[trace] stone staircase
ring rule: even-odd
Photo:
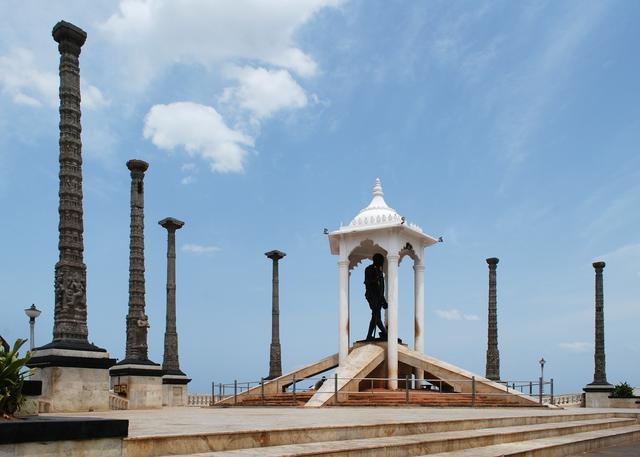
[[[289,392],[278,394],[265,395],[264,398],[259,396],[248,397],[239,399],[238,405],[245,406],[304,406],[313,395],[314,391],[306,391],[294,394]]]
[[[340,393],[339,406],[404,406],[408,405],[438,407],[522,407],[521,405],[505,403],[503,398],[499,396],[480,394],[476,394],[475,400],[471,394],[459,393],[448,393],[408,390],[408,398],[405,390],[392,391],[385,389],[370,389],[360,392],[350,392]],[[249,397],[238,397],[236,406],[272,406],[276,407],[289,406],[304,406],[313,395],[315,391],[305,391],[294,394],[290,392],[262,396],[256,395]],[[534,408],[541,407],[546,409],[546,405],[533,404],[528,406]]]
[[[394,405],[401,406],[409,404],[413,405],[437,407],[521,407],[521,405],[505,403],[504,399],[500,396],[481,394],[476,394],[475,399],[472,394],[460,393],[453,393],[431,392],[408,390],[408,397],[405,390],[391,391],[384,389],[370,389],[366,391],[350,393],[343,395],[346,399],[341,400],[340,404],[346,406],[363,406],[367,405],[376,406],[389,406]],[[533,404],[526,406],[535,408],[540,407],[546,408],[547,405]]]
[[[567,413],[554,415],[545,414],[514,417],[501,417],[361,425],[350,425],[262,430],[186,435],[137,437],[124,439],[123,457],[197,456],[202,457],[230,457],[251,456],[274,457],[311,456],[336,457],[408,457],[412,456],[473,457],[524,456],[528,457],[567,456],[589,450],[640,441],[640,424],[637,413]]]

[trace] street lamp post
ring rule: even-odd
[[[31,307],[25,309],[25,314],[29,317],[30,331],[30,350],[33,350],[35,346],[34,339],[34,334],[35,322],[36,318],[40,316],[41,311],[36,308],[35,304],[32,304]]]

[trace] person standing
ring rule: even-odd
[[[373,263],[365,269],[365,295],[372,313],[366,340],[370,341],[374,339],[376,326],[380,331],[380,335],[381,339],[386,340],[387,336],[387,331],[381,319],[381,308],[387,309],[387,304],[384,293],[384,276],[383,272],[384,258],[381,254],[377,253],[372,257]]]

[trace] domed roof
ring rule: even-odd
[[[339,254],[343,241],[348,244],[344,246],[350,253],[354,246],[349,247],[348,243],[357,242],[359,243],[364,240],[371,240],[371,233],[376,232],[401,239],[420,249],[437,243],[439,240],[423,232],[422,228],[417,225],[410,223],[385,202],[381,182],[377,177],[373,190],[373,197],[368,206],[362,209],[348,225],[340,225],[339,229],[329,233],[325,228],[325,232],[329,238],[331,253],[335,255]]]
[[[368,206],[362,209],[349,225],[349,227],[354,227],[376,225],[380,224],[399,223],[403,221],[403,219],[394,209],[389,207],[385,201],[380,179],[376,178],[375,184],[373,188],[373,197]]]

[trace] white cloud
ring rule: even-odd
[[[198,156],[209,162],[212,170],[218,172],[243,172],[247,152],[245,148],[252,147],[254,143],[253,138],[239,131],[228,127],[218,112],[212,107],[190,102],[177,102],[166,105],[160,104],[151,107],[145,118],[144,137],[151,140],[158,148],[171,151],[180,146],[191,156]]]
[[[250,112],[258,120],[270,117],[279,110],[301,108],[307,105],[308,99],[305,92],[293,78],[287,70],[271,70],[264,68],[241,67],[233,66],[227,70],[228,76],[236,81],[239,85],[226,88],[221,98],[221,102],[236,105]]]
[[[39,107],[43,105],[55,106],[58,102],[58,88],[59,82],[58,75],[52,72],[44,72],[37,69],[36,60],[32,52],[23,48],[13,48],[9,53],[0,57],[0,85],[2,92],[10,96],[15,103],[35,107]]]
[[[427,43],[431,61],[450,70],[464,82],[483,104],[488,116],[495,119],[495,132],[499,147],[510,167],[508,171],[509,179],[533,151],[531,147],[544,123],[549,119],[548,113],[558,109],[558,96],[573,80],[574,62],[590,51],[589,44],[609,6],[607,2],[565,3],[562,14],[549,14],[549,6],[554,3],[537,2],[522,6],[507,27],[497,25],[496,16],[504,14],[495,2],[474,2],[470,4],[452,4],[435,15],[439,19],[430,25],[434,35]],[[516,52],[518,56],[526,54],[526,59],[512,60]],[[509,64],[503,71],[499,70],[505,61]],[[423,39],[424,34],[420,34],[417,39]],[[488,29],[487,24],[496,25]],[[419,41],[413,48],[420,47]]]
[[[632,243],[624,245],[617,249],[594,258],[593,261],[605,261],[609,269],[613,269],[616,275],[623,275],[627,272],[635,272],[637,276],[640,276],[640,271],[636,270],[640,267],[640,243]]]
[[[181,166],[181,171],[189,173],[194,171],[197,169],[197,165],[195,163],[191,162],[187,163],[186,163]]]
[[[631,243],[623,246],[611,252],[602,255],[592,260],[594,261],[605,260],[605,261],[622,260],[631,259],[636,260],[640,260],[640,243]]]
[[[82,107],[87,109],[92,110],[98,109],[110,105],[110,100],[106,99],[100,90],[96,87],[86,83],[81,79],[81,91]]]
[[[445,310],[437,309],[436,314],[440,317],[447,320],[460,320],[475,321],[479,320],[479,316],[472,314],[465,314],[461,312],[457,309],[453,309]]]
[[[59,74],[52,72],[43,71],[38,68],[37,61],[32,51],[22,48],[14,48],[7,54],[0,57],[0,87],[3,93],[11,97],[14,103],[34,107],[40,107],[44,106],[55,107],[59,104],[58,90],[59,86]],[[109,102],[98,88],[81,80],[82,107],[91,110],[107,106]]]
[[[558,344],[559,347],[568,351],[573,352],[580,353],[589,352],[593,347],[592,343],[582,342],[564,342]]]
[[[281,0],[276,4],[260,0],[181,0],[121,0],[117,12],[100,25],[106,39],[115,44],[118,48],[128,52],[129,66],[127,70],[142,83],[148,80],[162,68],[178,62],[208,65],[216,62],[241,59],[259,61],[289,69],[304,77],[316,74],[317,66],[313,59],[294,44],[294,33],[324,7],[339,5],[340,0]]]
[[[502,112],[496,117],[499,135],[501,135],[507,158],[512,164],[518,164],[524,161],[530,153],[529,145],[542,125],[548,118],[547,114],[550,108],[555,110],[558,99],[557,95],[569,79],[574,60],[584,52],[589,53],[588,40],[600,22],[607,5],[603,2],[595,2],[588,4],[577,4],[575,9],[568,9],[567,15],[553,22],[550,31],[545,34],[548,38],[542,41],[543,46],[537,53],[533,53],[526,60],[527,64],[514,74],[505,76],[503,81],[495,85]]]
[[[292,75],[307,77],[317,74],[317,63],[295,43],[296,33],[322,9],[339,5],[343,0],[280,0],[275,4],[258,0],[121,0],[116,11],[98,25],[116,67],[126,69],[126,87],[136,90],[145,89],[153,78],[175,65],[189,65],[221,73],[234,82],[219,95],[220,106],[212,107],[184,102],[153,106],[147,115],[143,135],[161,149],[172,150],[181,145],[190,156],[199,156],[209,161],[213,170],[219,172],[241,172],[244,168],[248,148],[253,146],[255,137],[259,134],[261,122],[283,110],[299,109],[308,105],[310,97]],[[186,185],[194,180],[191,172],[181,179]]]
[[[182,251],[191,253],[199,255],[204,254],[209,254],[215,252],[220,251],[220,248],[215,246],[210,246],[195,244],[186,244],[182,246]]]
[[[195,175],[198,171],[196,163],[191,162],[181,165],[181,171],[186,174],[186,175],[181,178],[181,184],[186,185],[191,184],[196,181]]]

